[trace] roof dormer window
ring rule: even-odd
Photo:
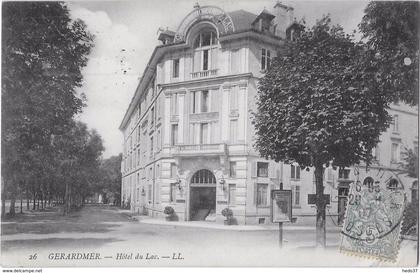
[[[193,45],[194,49],[193,66],[192,78],[214,76],[216,75],[217,67],[218,44],[217,33],[213,28],[206,28],[201,30],[201,32],[196,35]],[[208,71],[209,72],[200,73],[204,71]]]
[[[211,30],[206,30],[208,31],[204,31],[197,35],[197,36],[194,42],[194,48],[199,48],[208,46],[212,46],[217,45],[217,36],[216,32]]]

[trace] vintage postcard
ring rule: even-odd
[[[418,153],[419,1],[334,1],[216,0],[196,1],[184,0],[136,1],[2,1],[1,208],[1,266],[5,268],[80,267],[216,267],[220,266],[299,267],[414,267],[418,266]]]

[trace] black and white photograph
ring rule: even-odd
[[[288,267],[365,268],[392,267],[404,272],[416,273],[419,260],[418,232],[419,120],[419,1],[365,1],[192,0],[1,1],[1,266],[5,273],[21,268],[44,268],[119,267],[123,268],[166,267]]]

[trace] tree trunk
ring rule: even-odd
[[[318,164],[315,168],[316,192],[316,248],[325,248],[326,244],[326,201],[324,197],[323,173],[323,168],[322,164]]]
[[[71,208],[70,201],[71,195],[69,182],[66,182],[65,189],[64,203],[64,207],[63,214],[66,215],[70,212],[70,206]]]
[[[10,182],[13,182],[9,185],[11,186],[10,189],[11,199],[9,211],[9,215],[11,216],[15,216],[15,212],[16,194],[16,187],[17,187],[16,183],[17,183],[15,179]]]
[[[6,202],[6,190],[7,192],[6,185],[6,180],[2,178],[1,181],[2,186],[1,199],[1,216],[2,218],[5,217],[6,211],[6,206],[5,208]]]
[[[26,188],[26,201],[27,211],[29,211],[30,207],[30,195],[29,190],[28,183],[27,181]]]
[[[33,210],[37,209],[36,208],[36,194],[34,190],[33,197]]]
[[[23,211],[23,191],[20,195],[20,212],[22,215]]]
[[[13,195],[12,195],[10,203],[9,215],[11,216],[15,216],[15,207],[16,197]]]

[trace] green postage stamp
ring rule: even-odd
[[[403,219],[406,199],[402,184],[397,177],[393,176],[384,181],[377,180],[371,177],[366,177],[362,182],[358,180],[351,185],[350,190],[345,222],[342,231],[342,238],[340,247],[340,251],[382,260],[394,261],[398,255],[400,236],[400,231]]]

